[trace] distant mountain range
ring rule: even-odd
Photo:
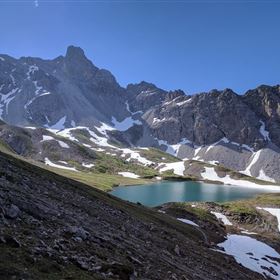
[[[93,143],[95,150],[102,150],[112,154],[121,149],[124,159],[127,155],[145,165],[153,164],[152,161],[139,160],[140,157],[130,152],[132,148],[154,147],[185,160],[195,160],[216,166],[219,165],[262,180],[280,183],[280,86],[261,86],[242,95],[238,95],[229,89],[188,96],[182,90],[166,91],[150,83],[129,84],[126,88],[121,87],[109,71],[97,68],[85,55],[81,48],[69,46],[65,56],[60,56],[52,60],[44,60],[40,58],[24,57],[16,59],[6,55],[0,55],[0,118],[10,125],[25,127],[37,127],[36,131],[41,131],[37,142],[50,140],[41,136],[47,134],[38,128],[44,128],[60,137],[88,146]],[[0,137],[7,143],[12,143],[23,154],[31,151],[30,147],[9,134],[10,128],[0,130]],[[192,175],[194,171],[190,167],[183,170],[183,175]],[[36,147],[33,136],[28,135],[33,139],[32,147]],[[43,160],[38,153],[37,159]]]

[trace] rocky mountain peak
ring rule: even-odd
[[[233,90],[229,88],[224,88],[226,89],[220,90],[214,89],[209,92],[210,95],[217,96],[224,96],[226,97],[237,96],[237,95]]]
[[[98,69],[86,56],[84,52],[80,47],[70,46],[67,49],[67,50],[64,63],[65,69],[64,69],[71,77],[72,78],[76,79],[78,78],[84,80],[88,80],[93,79]]]
[[[68,47],[66,53],[66,59],[86,59],[85,53],[84,52],[82,48],[71,45],[71,46]]]
[[[141,81],[140,83],[132,84],[128,84],[127,87],[127,91],[132,94],[139,94],[144,92],[148,93],[158,89],[154,84],[146,82],[147,81]]]

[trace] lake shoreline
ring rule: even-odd
[[[232,201],[242,199],[248,199],[260,194],[273,193],[280,193],[280,189],[276,192],[264,186],[259,188],[220,184],[214,184],[209,182],[197,181],[192,181],[188,180],[184,181],[176,181],[160,180],[162,181],[148,183],[139,185],[130,185],[114,187],[109,193],[122,199],[135,203],[140,203],[145,206],[152,207],[160,205],[169,202],[189,202],[193,201],[200,202],[221,202]]]
[[[228,184],[221,181],[217,181],[205,180],[202,179],[198,180],[187,177],[186,178],[182,177],[172,177],[168,178],[165,178],[161,180],[150,180],[143,184],[143,183],[136,184],[130,185],[121,184],[119,185],[113,185],[111,190],[105,191],[109,193],[112,192],[115,188],[122,187],[129,187],[143,185],[143,186],[152,184],[156,184],[162,182],[194,182],[213,185],[214,184],[224,186],[229,186],[234,187],[234,186],[242,188],[259,189],[263,189],[271,191],[271,192],[280,193],[280,185],[274,184],[270,185],[268,181],[267,184],[258,184],[254,182],[248,181],[247,180],[248,184],[247,186],[234,184]],[[250,185],[250,184],[254,184],[255,185]],[[140,179],[144,179],[146,178],[142,178]],[[241,180],[239,181],[243,181],[245,180]]]

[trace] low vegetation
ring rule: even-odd
[[[194,215],[199,219],[201,220],[208,221],[216,222],[216,221],[213,215],[212,215],[205,209],[197,207],[192,207],[190,203],[178,202],[174,203],[172,203],[172,205],[170,208],[170,209],[175,208],[179,209],[184,210]]]
[[[154,148],[151,148],[147,149],[140,149],[139,151],[140,155],[156,163],[160,163],[162,162],[169,163],[178,161],[179,159],[158,149]]]
[[[119,175],[115,175],[106,173],[82,172],[77,172],[60,169],[50,167],[40,166],[46,169],[50,170],[58,174],[75,180],[86,184],[93,187],[100,189],[104,191],[109,191],[113,189],[111,188],[117,186],[122,185],[131,185],[144,184],[148,182],[144,179],[136,179],[124,177]]]
[[[256,214],[257,212],[256,207],[280,207],[280,193],[273,193],[271,194],[264,194],[258,195],[254,198],[246,200],[242,200],[229,202],[225,203],[220,203],[220,205],[224,206],[227,210],[233,213],[244,214]]]

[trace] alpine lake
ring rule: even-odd
[[[240,187],[240,186],[212,184],[192,181],[182,181],[178,182],[170,181],[164,181],[155,183],[143,185],[127,186],[122,186],[114,188],[110,193],[115,196],[128,201],[136,203],[140,203],[146,206],[153,207],[169,202],[223,202],[251,198],[258,194],[271,192],[271,190],[266,190],[264,185],[264,189]]]

